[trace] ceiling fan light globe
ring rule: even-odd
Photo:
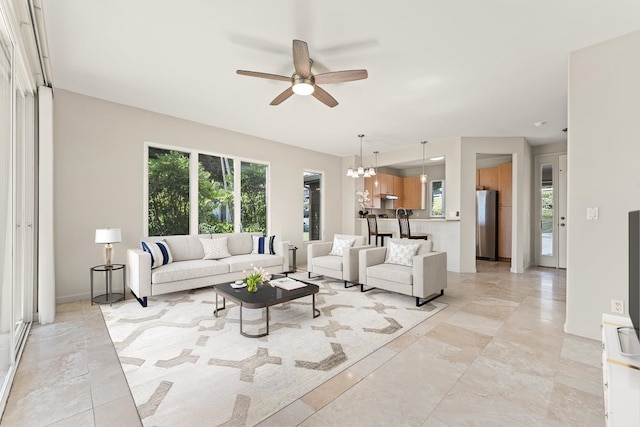
[[[315,79],[311,76],[307,78],[296,74],[292,78],[292,89],[295,94],[306,96],[312,94],[314,90]]]

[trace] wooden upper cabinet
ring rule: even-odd
[[[389,175],[381,173],[378,173],[378,177],[380,186],[380,193],[383,194],[388,194],[389,192],[389,178],[388,180]]]
[[[477,170],[479,177],[479,183],[478,188],[488,190],[499,190],[498,167],[494,167],[492,168],[484,168]]]
[[[364,189],[369,191],[370,205],[371,208],[381,208],[380,193],[380,185],[375,186],[376,176],[368,178],[364,178]]]
[[[403,178],[398,176],[392,176],[393,184],[393,194],[397,195],[398,198],[393,206],[400,207],[404,207],[405,200],[404,195],[404,187]]]
[[[508,206],[512,206],[512,163],[503,163],[498,166],[498,186],[499,196],[498,198],[500,207]]]
[[[420,176],[410,177],[403,178],[403,185],[404,189],[403,194],[403,205],[396,205],[399,207],[403,207],[407,209],[421,209],[422,193],[422,185],[420,181]]]

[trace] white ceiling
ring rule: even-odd
[[[567,62],[571,51],[640,29],[640,0],[406,0],[392,1],[370,0],[252,0],[248,1],[228,0],[43,0],[43,5],[54,87],[340,156],[359,153],[358,133],[364,133],[364,154],[407,146],[421,141],[463,136],[525,136],[533,146],[567,140],[562,130],[567,126]],[[291,46],[294,37],[308,42],[315,73],[364,68],[370,73],[367,80],[322,86],[340,102],[333,110],[313,98],[295,95],[279,106],[269,106],[270,101],[287,87],[287,83],[235,75],[236,68],[285,75],[293,74]],[[534,127],[536,121],[547,121],[546,126]]]

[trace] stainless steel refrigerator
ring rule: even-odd
[[[476,192],[476,257],[484,259],[497,260],[498,256],[498,193],[496,190],[481,190]]]

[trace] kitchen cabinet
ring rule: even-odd
[[[479,177],[479,183],[478,188],[485,190],[499,190],[498,181],[498,167],[491,168],[486,168],[478,169]]]
[[[389,177],[391,176],[386,174],[380,173],[377,174],[379,180],[380,188],[380,193],[383,194],[390,194],[389,185]],[[393,182],[391,178],[391,187],[393,184]]]
[[[511,243],[512,235],[512,206],[498,206],[498,258],[510,259],[512,247]],[[497,198],[500,199],[500,193]]]
[[[369,191],[370,203],[370,208],[374,208],[378,209],[381,207],[380,190],[380,186],[378,181],[378,186],[375,185],[376,177],[374,176],[369,178],[364,178],[364,189]]]
[[[418,175],[414,177],[409,177],[403,178],[403,205],[397,205],[400,207],[404,207],[407,209],[413,209],[417,210],[422,209],[423,186]]]
[[[397,195],[398,197],[394,204],[395,207],[405,207],[404,188],[403,178],[398,176],[392,176],[393,184],[393,194]]]
[[[512,163],[503,163],[498,166],[498,176],[499,206],[512,206]]]

